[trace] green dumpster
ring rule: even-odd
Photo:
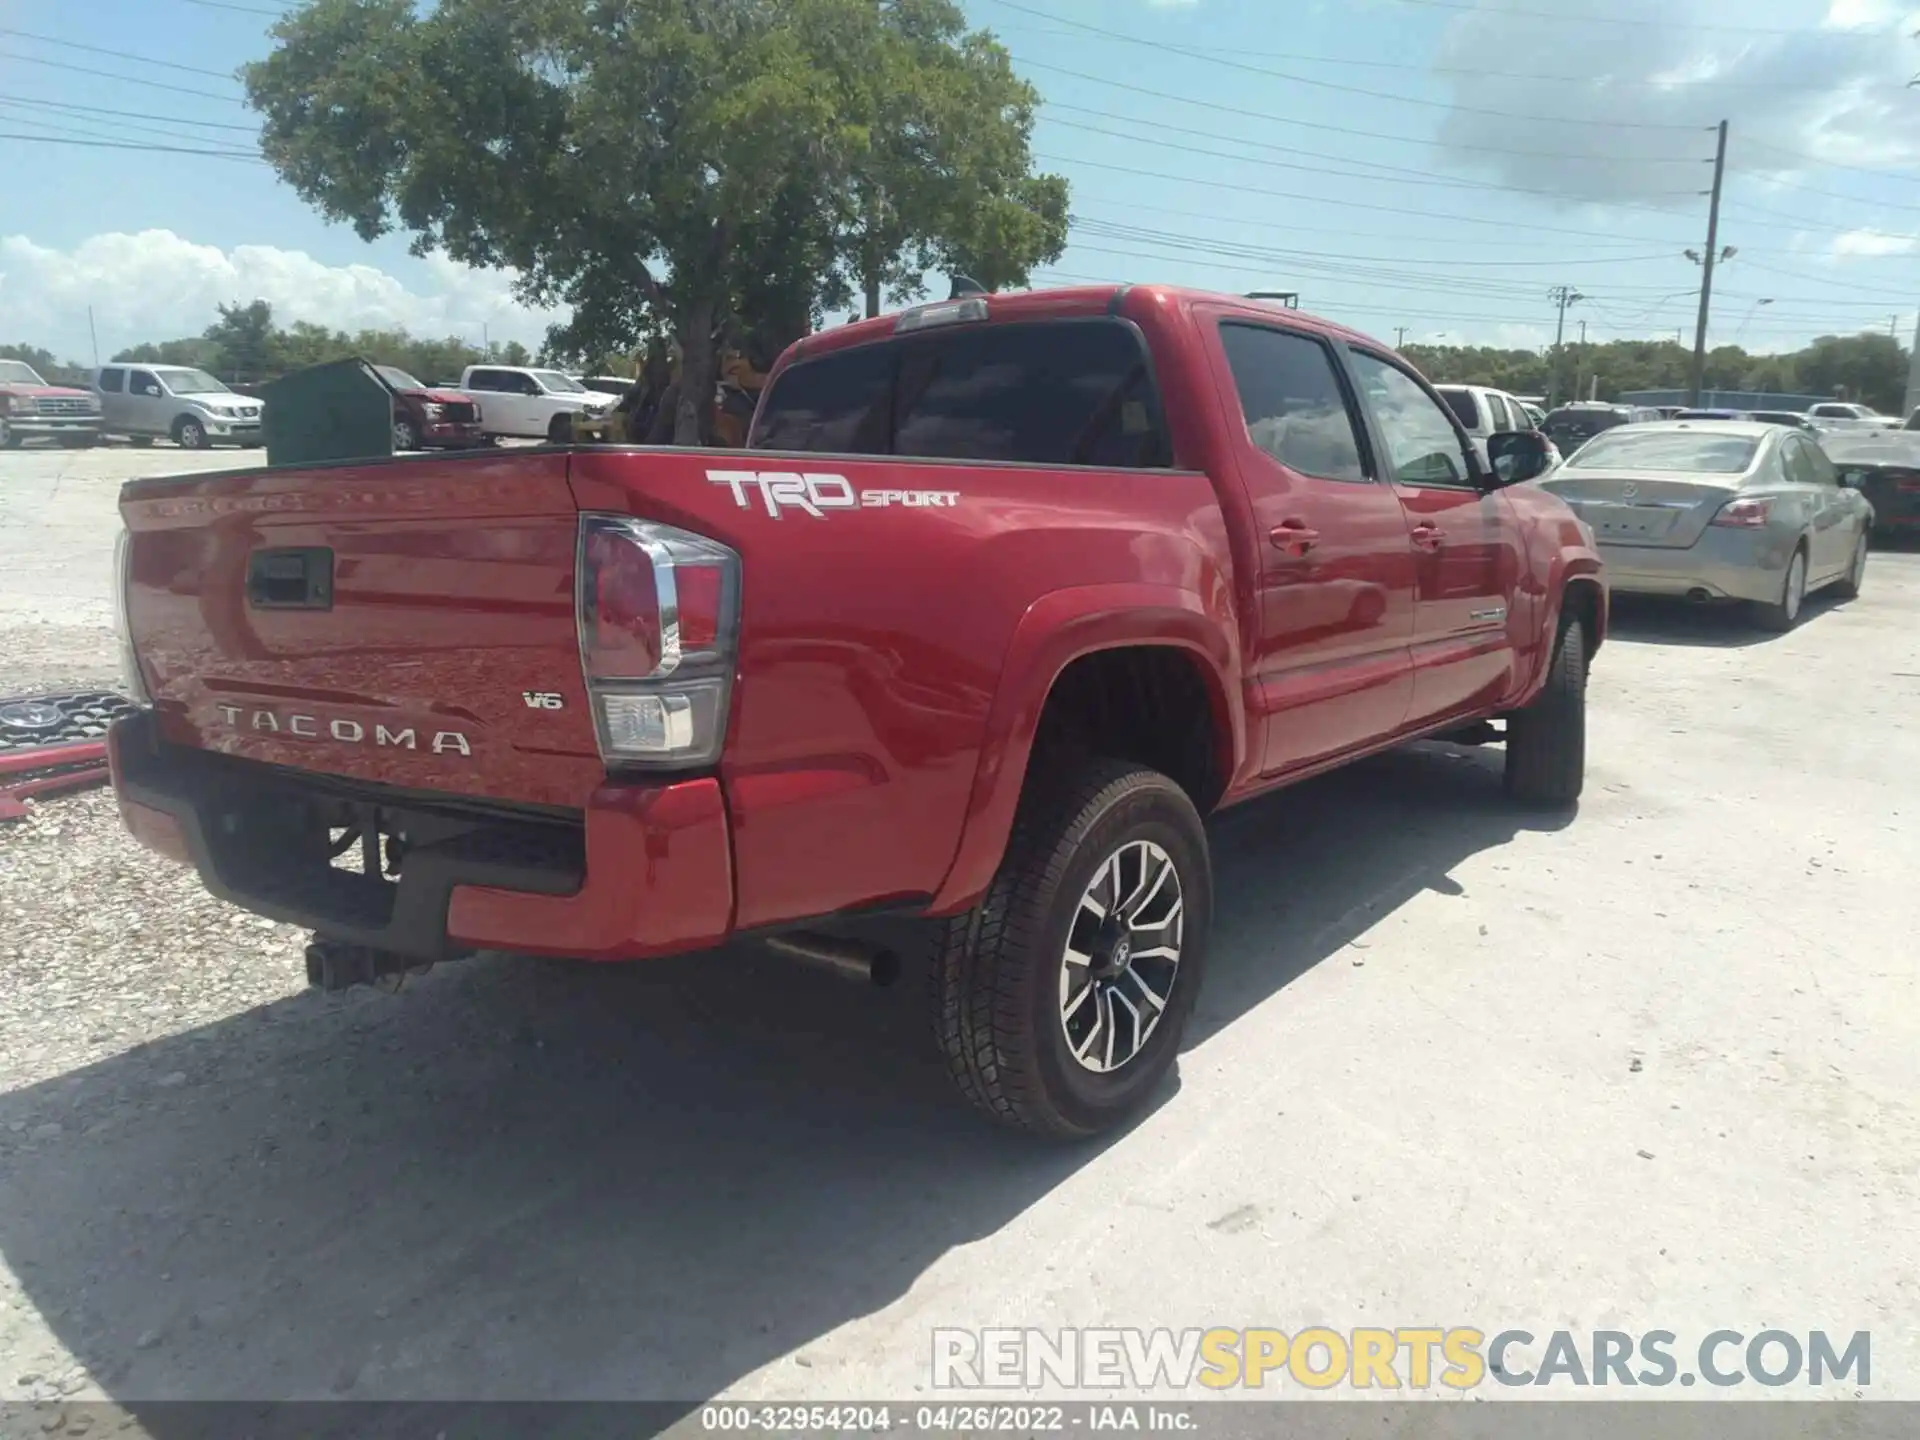
[[[393,453],[394,393],[372,365],[360,357],[318,364],[286,375],[262,388],[264,437],[269,465],[298,465],[390,457]]]

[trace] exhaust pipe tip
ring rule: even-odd
[[[769,949],[784,956],[843,978],[885,989],[899,978],[902,967],[900,957],[890,949],[865,945],[855,941],[803,932],[767,937],[762,943]]]

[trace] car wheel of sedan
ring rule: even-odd
[[[1584,627],[1576,621],[1563,622],[1544,688],[1526,707],[1507,716],[1504,788],[1514,799],[1530,804],[1567,806],[1578,800],[1584,787],[1587,667]]]
[[[205,428],[196,420],[190,417],[183,417],[175,423],[173,430],[173,439],[180,448],[192,450],[208,449],[210,442]]]
[[[1796,626],[1801,616],[1806,592],[1807,570],[1807,552],[1804,544],[1794,550],[1783,579],[1781,597],[1776,601],[1758,603],[1755,607],[1755,619],[1763,628],[1779,633],[1788,632]]]
[[[1863,527],[1858,538],[1851,563],[1845,575],[1833,588],[1836,595],[1844,599],[1857,598],[1861,592],[1870,548],[1868,528]]]
[[[1085,1138],[1118,1124],[1144,1104],[1172,1066],[1202,975],[1210,917],[1211,877],[1205,830],[1189,796],[1167,776],[1118,760],[1085,761],[1055,780],[1048,757],[1037,756],[1001,869],[978,906],[947,922],[934,954],[931,1000],[936,1034],[954,1082],[969,1099],[1000,1121],[1056,1139]]]

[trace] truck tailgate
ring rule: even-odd
[[[604,775],[582,677],[574,591],[577,521],[564,454],[507,454],[130,482],[122,492],[121,512],[128,529],[127,623],[151,693],[162,738],[170,742],[389,786],[533,805],[579,807]]]

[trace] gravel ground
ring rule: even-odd
[[[1212,970],[1175,1089],[1136,1129],[1100,1147],[1046,1151],[999,1135],[953,1103],[925,1042],[914,984],[866,991],[742,950],[606,969],[489,956],[436,970],[394,995],[319,996],[304,989],[300,933],[238,913],[124,838],[104,792],[51,801],[0,838],[0,1399],[113,1397],[165,1440],[165,1418],[140,1406],[165,1398],[838,1398],[919,1393],[936,1324],[1515,1324],[1533,1328],[1873,1330],[1875,1395],[1920,1399],[1920,1007],[1909,916],[1920,750],[1920,555],[1877,555],[1861,602],[1820,605],[1794,635],[1764,639],[1719,616],[1631,605],[1595,668],[1589,795],[1571,824],[1521,816],[1499,798],[1496,753],[1418,746],[1222,817],[1213,828],[1220,892]],[[112,678],[105,580],[118,478],[180,469],[183,457],[159,451],[0,456],[0,693]]]
[[[255,461],[261,452],[227,450],[188,452],[163,445],[138,450],[115,445],[75,450],[38,446],[0,453],[0,620],[0,695],[117,687],[118,671],[111,610],[112,554],[120,523],[117,508],[118,489],[125,479],[231,468]]]

